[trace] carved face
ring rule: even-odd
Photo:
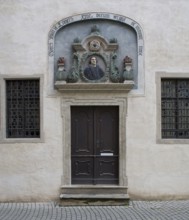
[[[96,66],[97,60],[96,62],[96,57],[91,57],[90,62],[92,65]]]

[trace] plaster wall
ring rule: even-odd
[[[26,1],[22,0],[0,0],[0,74],[19,76],[40,74],[44,75],[43,98],[43,121],[44,143],[0,143],[0,201],[46,201],[58,198],[61,181],[63,163],[62,158],[62,123],[60,101],[60,96],[49,95],[47,90],[48,84],[48,33],[52,26],[61,19],[78,14],[90,12],[109,12],[125,16],[137,21],[142,26],[144,37],[144,56],[145,94],[128,98],[126,133],[127,149],[127,171],[129,192],[130,198],[157,199],[189,198],[189,149],[187,144],[156,144],[156,137],[156,87],[155,80],[157,71],[165,71],[177,73],[189,73],[189,64],[188,60],[189,48],[189,31],[188,20],[189,2],[185,0],[178,1],[174,0],[140,0],[119,0],[104,1],[98,0],[93,1],[85,0],[30,0]],[[1,95],[1,106],[3,97]]]

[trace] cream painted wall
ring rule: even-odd
[[[62,131],[60,107],[60,97],[49,97],[47,92],[48,74],[48,34],[53,24],[66,17],[87,12],[105,12],[116,13],[130,18],[137,21],[141,25],[144,34],[145,54],[144,62],[145,70],[145,96],[129,98],[128,103],[127,130],[127,173],[130,198],[160,199],[179,198],[189,198],[189,150],[188,145],[174,145],[156,144],[156,92],[155,75],[157,71],[180,72],[189,72],[189,31],[188,18],[189,4],[188,0],[139,0],[103,0],[81,0],[16,0],[0,0],[0,75],[27,75],[40,74],[44,75],[43,119],[44,125],[44,143],[26,143],[0,144],[0,201],[46,201],[58,198],[61,183],[62,167]]]

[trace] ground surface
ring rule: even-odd
[[[131,201],[129,206],[91,206],[59,207],[54,203],[0,203],[0,220],[189,220],[189,200],[185,201],[171,201],[167,202],[165,201],[161,202]]]

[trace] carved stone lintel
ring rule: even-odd
[[[85,93],[89,91],[98,92],[98,91],[111,92],[129,92],[134,86],[134,81],[130,81],[128,80],[123,83],[65,83],[60,81],[56,81],[55,84],[55,88],[59,91],[75,92],[76,91]]]

